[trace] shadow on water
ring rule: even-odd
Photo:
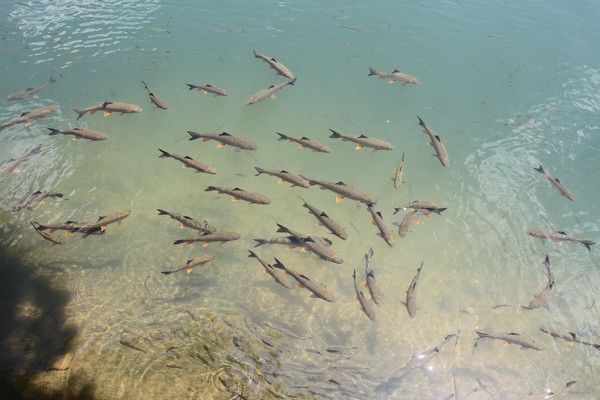
[[[64,307],[70,299],[67,290],[55,288],[46,279],[36,276],[34,266],[26,264],[19,258],[14,256],[4,247],[0,247],[0,272],[2,287],[0,294],[0,372],[0,399],[49,399],[53,398],[72,399],[94,399],[95,385],[90,377],[76,376],[69,372],[70,360],[69,354],[74,354],[77,335],[76,329],[67,323]],[[62,387],[44,383],[52,381],[56,382],[57,377]],[[61,370],[49,370],[50,365]]]

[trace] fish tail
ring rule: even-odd
[[[173,242],[174,246],[175,245],[179,244],[187,242],[185,241],[187,240],[180,239]]]
[[[369,72],[368,76],[370,76],[377,75],[378,73],[374,68],[370,67],[369,68]]]
[[[423,127],[425,127],[425,124],[423,120],[418,116],[417,117],[419,121],[418,124]]]
[[[49,81],[50,83],[51,84],[57,81],[56,80],[53,76],[51,76]]]
[[[491,336],[488,334],[480,331],[476,331],[477,335],[478,333],[479,338],[488,338]]]
[[[272,264],[272,267],[285,270],[285,266],[275,257],[275,262],[276,263]]]
[[[538,168],[533,167],[535,168],[533,169],[543,174],[545,174],[545,170],[543,168],[541,164],[540,164]]]
[[[268,240],[264,239],[253,239],[258,243],[253,247],[258,247],[262,245],[264,245],[268,243]]]
[[[581,243],[589,250],[587,251],[591,251],[591,250],[590,246],[595,244],[595,242],[591,240],[581,240]]]
[[[188,139],[190,140],[194,140],[200,138],[201,136],[200,134],[192,131],[187,131],[190,136],[192,136]]]
[[[284,226],[280,224],[278,224],[276,225],[280,228],[278,228],[277,232],[284,232],[289,233],[289,229]]]
[[[341,138],[342,136],[337,132],[331,129],[328,129],[333,133],[328,137],[333,138]]]
[[[432,211],[438,214],[438,215],[442,215],[440,214],[447,209],[447,207],[445,208],[438,208]]]
[[[251,253],[247,256],[249,257],[258,258],[256,254],[256,252],[255,254],[252,250],[248,250],[249,253]]]
[[[86,114],[86,111],[85,111],[78,109],[74,109],[74,110],[78,115],[77,121],[78,120]]]
[[[285,135],[278,132],[276,132],[280,137],[276,140],[280,141],[284,140],[288,140],[288,136]]]
[[[255,167],[255,168],[258,173],[254,176],[257,176],[261,174],[266,172],[267,171],[259,167]]]
[[[50,131],[49,135],[56,135],[61,133],[61,131],[57,129],[51,128],[46,128],[49,129],[51,132]]]
[[[40,230],[41,224],[38,223],[34,221],[30,221],[30,223],[34,228],[36,231]],[[37,227],[36,225],[37,223]]]
[[[148,88],[148,87],[146,83],[142,80],[141,82],[144,86],[147,90]]]
[[[159,155],[159,158],[166,158],[171,157],[171,154],[159,148],[158,150],[163,154]]]
[[[194,85],[192,84],[185,84],[190,88],[187,90],[193,90],[194,89]]]
[[[213,186],[206,186],[208,187],[204,190],[207,191],[218,191],[219,189],[217,187]]]
[[[167,275],[172,273],[175,271],[162,271],[160,272],[164,275]]]
[[[161,209],[157,209],[158,212],[159,210],[159,214],[157,215],[168,215],[168,211],[167,213],[166,211]]]
[[[295,76],[294,78],[288,81],[287,84],[291,85],[295,85],[293,84],[295,83],[297,79]]]
[[[256,58],[260,58],[260,54],[256,52],[257,51],[253,49],[253,53]]]

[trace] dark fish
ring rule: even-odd
[[[551,185],[557,188],[563,196],[567,198],[572,201],[575,201],[575,198],[572,192],[563,184],[558,179],[551,176],[543,169],[542,165],[539,165],[539,167],[533,169],[544,175]]]
[[[329,147],[319,142],[310,139],[306,137],[298,138],[291,137],[278,132],[276,132],[279,136],[278,141],[286,140],[292,142],[298,143],[300,148],[308,148],[316,152],[330,153],[331,151]]]
[[[366,281],[366,285],[369,291],[372,301],[378,305],[382,305],[384,295],[379,286],[375,278],[374,270],[368,266],[373,255],[373,251],[371,247],[369,250],[365,255],[365,267]]]
[[[45,239],[54,243],[60,245],[64,244],[64,241],[60,238],[43,231],[39,229],[39,225],[40,224],[36,225],[38,223],[31,221],[30,222],[33,227],[34,227],[35,231],[39,234]]]
[[[547,254],[543,263],[545,268],[545,273],[548,279],[548,281],[544,289],[539,294],[535,295],[534,299],[530,302],[528,306],[523,306],[523,308],[528,309],[532,309],[542,307],[547,307],[550,300],[554,293],[555,288],[554,287],[555,282],[554,277],[550,269],[550,264],[548,255]]]
[[[172,158],[177,160],[184,164],[183,167],[186,168],[191,168],[195,169],[197,173],[199,172],[211,174],[217,174],[216,168],[207,164],[201,162],[197,160],[195,160],[188,156],[182,156],[175,154],[167,152],[161,149],[158,150],[162,153],[158,158]]]
[[[420,275],[423,264],[423,260],[420,266],[417,271],[417,273],[411,282],[407,291],[406,296],[406,302],[404,303],[407,309],[408,313],[411,318],[415,317],[417,309],[416,300],[416,289],[417,285]]]
[[[532,228],[527,231],[527,235],[538,238],[542,240],[549,239],[554,241],[560,244],[563,241],[569,241],[575,243],[580,243],[584,245],[590,252],[592,247],[589,247],[597,242],[591,241],[593,240],[581,239],[569,235],[563,231],[547,230]]]
[[[258,243],[253,247],[258,247],[262,245],[269,244],[275,244],[282,245],[286,246],[290,248],[295,247],[304,247],[304,244],[293,236],[284,236],[268,239],[253,239]],[[326,238],[318,237],[313,237],[313,239],[319,242],[325,246],[332,246],[332,241]],[[308,234],[306,237],[308,238]]]
[[[267,170],[259,167],[255,167],[257,172],[256,176],[263,174],[274,176],[280,178],[279,183],[289,182],[293,186],[297,186],[307,188],[310,186],[307,180],[296,174],[294,174],[284,170],[279,171],[273,170]]]
[[[399,227],[399,237],[405,237],[408,232],[411,225],[414,224],[418,224],[418,217],[423,214],[421,210],[415,210],[405,215],[401,222],[392,222],[392,224]]]
[[[218,142],[217,148],[223,148],[226,144],[237,148],[236,151],[243,150],[256,150],[258,145],[249,139],[242,137],[232,135],[226,132],[222,132],[221,134],[211,133],[199,133],[191,131],[187,131],[191,137],[189,140],[194,140],[202,138],[202,141],[214,140]]]
[[[279,228],[276,232],[283,232],[288,233],[293,236],[303,244],[305,248],[317,255],[324,260],[339,264],[343,263],[343,259],[334,253],[332,249],[328,246],[324,246],[321,242],[309,235],[305,235],[298,232],[290,229],[280,224],[277,224]]]
[[[188,274],[192,272],[193,268],[200,265],[203,265],[215,259],[215,255],[211,254],[201,256],[185,261],[187,262],[179,266],[175,268],[176,269],[165,271],[160,272],[165,275],[171,274],[179,271],[186,270]]]
[[[319,185],[322,190],[327,189],[337,194],[336,198],[336,202],[340,202],[345,197],[355,200],[368,205],[374,205],[378,203],[378,199],[373,195],[365,192],[355,187],[346,184],[340,181],[336,183],[332,182],[312,179],[303,175],[303,178],[307,179],[311,185]]]
[[[596,344],[585,341],[578,339],[576,333],[570,332],[565,333],[556,331],[548,328],[540,328],[541,331],[555,338],[565,340],[570,347],[575,343],[577,343],[595,348],[596,350],[600,350],[600,344]]]
[[[423,128],[423,132],[431,138],[429,144],[433,147],[436,153],[432,155],[440,160],[441,164],[446,168],[449,164],[449,157],[445,147],[440,138],[436,133],[429,128],[421,118],[417,116],[419,121],[419,125]]]
[[[191,90],[195,89],[199,91],[203,91],[205,95],[206,94],[213,94],[216,96],[226,96],[229,94],[224,90],[213,86],[209,84],[202,85],[186,84],[189,88],[189,90]]]
[[[334,298],[333,293],[329,290],[323,285],[311,279],[306,276],[295,271],[281,263],[276,257],[275,259],[276,263],[272,265],[275,268],[279,268],[284,270],[295,279],[300,285],[308,290],[313,293],[312,297],[316,297],[330,302],[334,302]]]
[[[382,216],[381,212],[375,210],[370,204],[367,208],[371,214],[372,218],[372,223],[378,227],[379,231],[379,237],[380,235],[391,248],[395,243],[395,239],[393,235],[390,227],[385,221]]]
[[[344,141],[350,141],[357,144],[355,149],[359,150],[365,147],[369,147],[374,149],[374,151],[379,150],[390,150],[394,148],[393,145],[385,141],[378,139],[369,137],[365,135],[356,136],[354,135],[345,135],[335,131],[331,129],[328,129],[333,133],[328,137],[333,138],[340,138]]]
[[[378,71],[371,67],[369,67],[369,72],[368,76],[376,76],[380,79],[389,79],[389,84],[392,84],[396,82],[400,82],[404,85],[409,84],[420,84],[420,81],[416,78],[412,76],[402,72],[396,69],[391,73],[387,72],[382,72]]]
[[[14,159],[10,159],[0,166],[0,178],[5,176],[11,172],[16,173],[20,172],[18,166],[21,164],[30,160],[32,156],[40,153],[42,145],[40,144],[28,152]]]
[[[91,106],[79,109],[73,109],[78,115],[77,121],[87,113],[91,115],[99,111],[103,111],[103,114],[105,117],[110,115],[111,113],[116,112],[120,113],[120,115],[131,113],[138,113],[142,111],[142,109],[140,106],[133,104],[107,101],[103,101],[105,102],[95,104]]]
[[[218,191],[219,194],[227,194],[233,197],[232,201],[244,200],[251,203],[265,205],[270,204],[270,199],[266,196],[259,193],[255,192],[246,191],[237,187],[233,189],[213,186],[208,186],[204,191]]]
[[[322,225],[326,227],[335,235],[344,240],[347,238],[347,233],[345,229],[338,223],[329,217],[326,213],[307,203],[302,197],[298,196],[304,203],[303,206],[309,210],[309,212],[315,216],[319,222],[319,225]]]
[[[49,80],[39,86],[25,89],[25,90],[9,94],[5,100],[19,100],[27,98],[27,97],[38,98],[38,93],[44,90],[48,87],[53,83],[57,81],[51,76]]]
[[[58,135],[56,134],[70,135],[74,136],[74,140],[78,140],[82,138],[92,141],[99,141],[104,140],[108,138],[107,134],[103,132],[90,130],[81,128],[75,128],[63,130],[60,130],[52,128],[46,128],[51,131],[48,135]]]
[[[362,310],[368,318],[374,321],[376,320],[375,312],[373,306],[371,302],[367,300],[362,292],[358,287],[356,280],[356,270],[354,270],[353,273],[354,286],[357,298],[360,304]]]
[[[257,53],[256,50],[253,50],[254,56],[266,62],[269,66],[271,68],[275,69],[279,75],[283,76],[289,79],[293,79],[294,77],[293,73],[284,65],[278,61],[274,58],[264,55]]]
[[[37,191],[32,194],[26,197],[12,207],[11,212],[17,212],[24,209],[32,210],[34,205],[37,203],[44,203],[44,199],[49,197],[56,198],[63,198],[67,200],[62,193],[41,191]]]
[[[156,209],[159,211],[159,215],[167,215],[171,218],[176,220],[182,224],[181,228],[187,227],[198,231],[204,233],[209,233],[216,232],[216,228],[214,227],[206,221],[199,222],[192,218],[188,216],[181,214],[170,212],[160,209]]]
[[[93,232],[97,230],[104,232],[107,225],[118,222],[120,224],[122,220],[126,218],[131,214],[131,210],[124,210],[109,214],[105,216],[100,216],[95,223],[90,223],[86,224],[78,229],[77,232],[80,232],[88,234],[88,232]]]
[[[403,182],[404,168],[404,151],[402,154],[402,158],[396,170],[395,169],[394,179],[393,177],[394,186],[396,189],[400,187]]]
[[[196,242],[203,242],[203,247],[208,247],[209,243],[216,242],[220,242],[221,244],[228,241],[233,241],[239,239],[240,237],[239,233],[234,232],[218,231],[219,232],[207,233],[200,236],[193,237],[177,240],[172,244],[178,244],[185,243],[190,244]]]
[[[440,207],[433,203],[434,202],[426,201],[415,200],[400,207],[395,208],[394,214],[398,213],[399,211],[409,209],[421,211],[422,213],[427,215],[431,212],[438,213],[436,214],[442,215],[440,214],[448,208],[446,207]]]
[[[0,131],[6,128],[11,127],[17,124],[23,123],[27,127],[35,120],[43,118],[55,112],[60,109],[60,105],[48,105],[31,111],[22,113],[21,115],[12,119],[5,123],[0,124]]]
[[[276,99],[275,92],[282,89],[288,85],[294,85],[297,78],[293,78],[285,82],[276,85],[272,85],[251,95],[246,101],[246,105],[254,104],[258,103],[267,98]]]
[[[533,340],[530,339],[517,333],[499,334],[490,334],[479,331],[477,331],[479,338],[475,339],[478,340],[484,338],[497,339],[509,344],[515,344],[521,346],[521,348],[528,348],[538,350],[542,350],[542,348],[538,347]]]
[[[250,254],[248,257],[253,257],[257,259],[263,267],[268,274],[278,283],[283,286],[287,288],[291,286],[291,282],[290,282],[289,278],[285,272],[279,269],[275,268],[259,257],[257,254],[250,250],[248,250]]]
[[[166,103],[155,95],[153,91],[150,90],[150,89],[144,81],[141,81],[147,91],[148,94],[152,103],[158,108],[166,110],[168,107]]]

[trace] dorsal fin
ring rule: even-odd
[[[367,138],[369,137],[363,134],[362,134],[358,137],[361,138]]]
[[[344,182],[340,181],[339,181],[335,184],[338,185],[346,185]]]
[[[281,170],[280,173],[284,173],[289,174],[289,172],[285,170]]]
[[[235,187],[235,188],[231,190],[236,191],[242,191],[244,190],[238,187]]]
[[[304,136],[300,138],[302,139],[300,140],[310,140],[310,139]]]
[[[185,156],[184,158],[186,159],[193,160],[190,156]]]
[[[396,73],[401,72],[399,70],[395,69],[391,72],[394,73]]]
[[[222,132],[222,133],[218,135],[220,136],[231,136],[230,134],[226,132]]]
[[[435,137],[440,143],[441,141],[441,140],[439,136],[439,135],[436,134]]]
[[[318,215],[321,217],[329,218],[327,214],[323,211],[324,212],[320,212],[322,213]]]

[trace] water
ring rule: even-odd
[[[7,94],[57,79],[39,98],[3,102],[1,122],[43,105],[59,104],[62,110],[28,126],[18,125],[0,132],[0,161],[16,158],[41,142],[44,151],[1,180],[0,194],[3,292],[1,317],[3,393],[10,395],[109,398],[446,398],[455,392],[458,398],[490,398],[477,383],[477,378],[499,399],[542,398],[551,389],[557,398],[597,399],[598,349],[581,345],[570,346],[539,331],[540,326],[577,334],[582,340],[600,344],[598,297],[600,274],[597,249],[571,243],[543,243],[524,234],[529,227],[554,228],[585,239],[598,240],[600,76],[596,3],[531,2],[478,5],[459,3],[348,5],[340,3],[272,2],[203,4],[163,1],[131,2],[32,1],[0,5],[2,93]],[[449,210],[423,219],[391,248],[379,237],[366,209],[347,199],[337,204],[332,192],[278,185],[276,177],[255,176],[254,166],[300,173],[316,178],[355,185],[381,199],[377,207],[388,222],[402,219],[392,209],[414,199],[431,200]],[[276,222],[306,233],[331,237],[334,250],[346,260],[340,266],[285,247],[263,246],[255,251],[271,263],[274,257],[326,285],[336,296],[335,304],[312,298],[305,289],[279,287],[247,253],[256,238],[276,237]],[[90,219],[127,208],[133,213],[119,225],[110,225],[104,236],[67,237],[63,246],[53,246],[34,232],[29,220],[45,223]],[[221,245],[172,245],[174,240],[194,235],[167,217],[157,215],[157,208],[208,220],[220,230],[238,231],[242,239]],[[373,323],[362,314],[352,286],[352,270],[363,276],[363,257],[370,246],[375,252],[372,264],[386,298]],[[285,80],[252,55],[252,48],[281,60],[299,78],[295,85],[256,105],[244,105],[249,94]],[[188,141],[186,130],[226,132],[251,138],[259,145],[256,152],[236,152],[230,147],[215,149],[215,142]],[[105,100],[141,104],[141,115],[87,115],[77,121],[73,110]],[[345,133],[370,135],[393,143],[394,151],[355,151],[352,144],[328,138],[330,128]],[[535,340],[543,351],[503,348],[499,341],[474,341],[477,332],[517,332]],[[345,226],[350,237],[343,242],[314,225],[297,194]],[[269,195],[269,206],[232,203],[229,196],[204,191],[207,185],[243,188]],[[557,283],[548,309],[522,310],[546,284],[541,260],[548,254]],[[450,167],[441,167],[417,124],[417,114],[440,135],[450,154]],[[73,141],[64,136],[47,136],[47,127],[62,129],[78,126],[106,132],[110,138],[103,142]],[[32,211],[9,212],[16,202],[38,189],[62,192],[68,200],[50,199]],[[391,85],[368,75],[368,67],[390,72],[395,68],[420,78],[422,85]],[[159,159],[159,148],[216,166],[217,175],[197,174],[171,159]],[[275,132],[322,141],[334,150],[331,154],[314,153],[278,139]],[[422,260],[424,265],[418,286],[416,319],[409,318],[401,301]],[[207,252],[217,259],[191,273],[159,274]],[[404,368],[411,356],[431,349],[455,334],[423,368]],[[532,168],[540,164],[577,196],[571,203]],[[211,84],[228,90],[227,98],[187,90],[185,83]],[[75,355],[68,371],[46,371],[49,362],[62,352]],[[406,183],[395,190],[390,179],[404,151]],[[169,110],[155,110],[140,80],[168,104]]]

